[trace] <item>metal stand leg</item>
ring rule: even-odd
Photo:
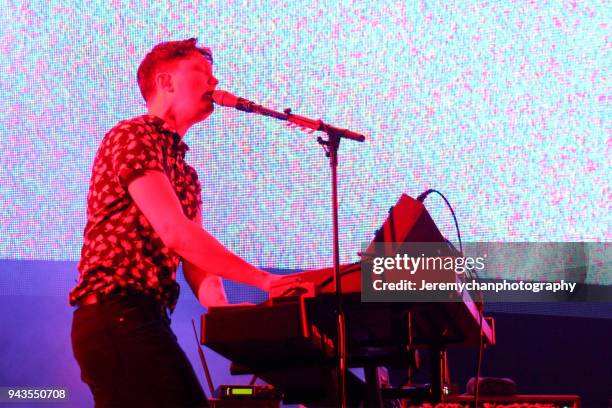
[[[430,355],[432,371],[431,390],[432,402],[441,402],[442,398],[445,394],[445,388],[450,382],[450,377],[448,367],[446,349],[441,346],[435,346],[430,349]]]
[[[364,371],[366,384],[365,407],[382,408],[383,406],[381,392],[381,385],[379,379],[378,371],[377,367],[373,366],[365,366]]]

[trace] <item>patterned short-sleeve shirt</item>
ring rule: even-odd
[[[167,248],[130,196],[127,187],[131,181],[151,170],[165,172],[179,199],[185,215],[190,219],[195,219],[200,204],[201,187],[195,170],[185,162],[184,157],[188,148],[179,135],[167,127],[162,119],[151,115],[143,115],[130,120],[120,122],[106,134],[99,148],[94,161],[87,200],[87,221],[84,233],[84,241],[78,266],[79,280],[70,293],[70,304],[74,306],[79,299],[91,293],[96,293],[103,297],[111,293],[138,292],[153,296],[173,311],[178,299],[180,288],[175,279],[180,257]]]

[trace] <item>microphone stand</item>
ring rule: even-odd
[[[317,131],[325,132],[328,136],[326,141],[321,137],[317,137],[317,142],[321,145],[330,161],[332,184],[332,209],[333,231],[333,262],[336,308],[335,312],[337,317],[337,370],[338,380],[337,384],[338,394],[338,406],[343,408],[347,407],[346,392],[346,373],[347,365],[346,342],[346,324],[342,298],[339,250],[338,203],[337,189],[338,185],[337,178],[338,154],[341,138],[362,142],[365,140],[365,136],[348,130],[335,127],[318,120],[311,119],[291,113],[291,108],[287,108],[281,113],[246,100],[241,99],[235,107],[242,111],[255,113],[290,122],[303,129],[311,129],[310,133]]]
[[[334,278],[336,302],[337,326],[337,355],[338,395],[338,407],[346,408],[347,404],[346,387],[346,373],[347,365],[346,342],[346,327],[345,316],[343,307],[341,283],[339,253],[339,235],[338,214],[337,179],[338,153],[341,137],[333,131],[327,133],[329,139],[325,140],[321,137],[317,137],[317,142],[323,147],[330,162],[332,182],[332,209],[333,231],[333,262]]]

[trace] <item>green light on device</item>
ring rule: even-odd
[[[253,395],[253,388],[247,387],[235,387],[237,388],[232,387],[232,388],[227,391],[229,391],[231,395]]]

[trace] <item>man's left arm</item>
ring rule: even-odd
[[[210,273],[183,259],[183,272],[185,277],[195,296],[202,305],[208,308],[212,306],[220,306],[227,305],[228,301],[221,277]],[[202,222],[201,207],[199,207],[194,222],[201,226]]]

